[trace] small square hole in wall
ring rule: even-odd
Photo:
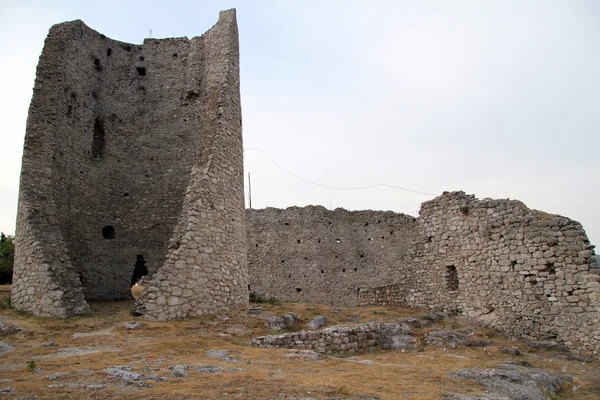
[[[102,230],[102,234],[104,239],[114,239],[115,237],[115,231],[114,226],[104,226]]]
[[[299,294],[300,293],[302,292],[302,288],[296,288],[296,290]]]
[[[144,67],[136,67],[136,68],[138,75],[143,76],[147,75],[146,74],[146,68]]]
[[[110,48],[108,48],[106,54],[107,56],[111,56],[112,52],[112,49]]]

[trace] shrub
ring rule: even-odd
[[[466,204],[464,204],[460,206],[459,211],[463,214],[468,214],[470,209],[469,210],[469,206]]]
[[[9,235],[8,236],[3,233],[0,233],[0,284],[12,284],[12,279],[14,259],[14,237]]]

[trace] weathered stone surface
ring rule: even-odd
[[[513,346],[510,347],[500,347],[500,352],[506,354],[508,354],[514,356],[520,356],[521,354],[520,348]]]
[[[310,330],[314,330],[318,329],[322,327],[326,324],[327,319],[323,316],[317,316],[312,319],[312,320],[308,322],[307,326]]]
[[[318,361],[320,358],[320,354],[314,351],[310,350],[300,350],[295,352],[289,353],[284,356],[294,358],[299,358],[312,361]]]
[[[331,352],[336,353],[355,353],[373,348],[379,344],[380,330],[380,324],[375,322],[368,323],[351,326],[335,326],[315,331],[304,331],[284,334],[263,336],[254,338],[250,343],[253,346],[265,348],[288,348],[312,350],[316,352],[323,353]]]
[[[382,349],[401,350],[416,349],[416,344],[417,342],[415,338],[411,336],[412,332],[412,328],[406,323],[381,323],[380,328],[379,345]]]
[[[466,335],[454,331],[448,330],[442,330],[428,333],[425,340],[426,345],[441,346],[447,346],[453,348],[466,345],[468,343],[468,339]]]
[[[43,316],[66,317],[90,312],[86,300],[131,300],[131,283],[145,273],[152,275],[134,309],[151,321],[227,312],[248,305],[244,215],[243,156],[239,83],[239,46],[235,10],[221,12],[217,24],[201,36],[192,38],[146,39],[140,46],[109,39],[76,20],[51,27],[39,63],[27,124],[18,208],[12,302],[14,308]]]
[[[141,322],[136,321],[134,322],[128,322],[123,325],[124,328],[128,330],[134,330],[142,327],[146,325],[145,324]]]
[[[25,329],[17,325],[9,323],[4,323],[0,321],[0,336],[14,334],[21,332]]]
[[[221,358],[229,355],[229,350],[207,350],[206,349],[205,354],[208,358],[215,359],[219,359]]]
[[[69,376],[72,374],[65,372],[60,372],[51,374],[47,377],[48,380],[53,381],[58,379],[61,377],[65,376]]]
[[[15,392],[15,388],[10,386],[2,388],[0,388],[0,394],[8,394],[13,393]]]
[[[187,366],[183,365],[177,365],[170,367],[172,375],[176,377],[186,377],[187,375],[186,371],[188,368]]]
[[[456,377],[473,380],[486,387],[489,392],[496,395],[506,396],[511,399],[526,400],[546,400],[545,392],[551,396],[555,396],[560,389],[565,385],[573,381],[571,377],[552,373],[537,369],[522,367],[510,364],[506,364],[497,369],[489,369],[485,370],[475,369],[463,369],[450,374]]]
[[[0,341],[0,355],[5,354],[14,350],[15,348],[15,347],[4,342]]]
[[[297,315],[292,312],[290,312],[282,316],[268,316],[268,323],[270,328],[276,330],[293,329],[300,321]]]
[[[131,371],[133,367],[123,366],[116,366],[104,369],[100,371],[114,377],[118,378],[125,383],[130,383],[142,379],[142,374]]]

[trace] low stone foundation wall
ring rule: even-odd
[[[320,353],[336,352],[357,353],[379,345],[381,330],[381,324],[373,322],[351,326],[335,326],[318,331],[304,331],[278,335],[273,335],[257,337],[251,341],[251,345],[263,348],[281,348],[304,349],[313,350]]]

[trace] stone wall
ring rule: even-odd
[[[278,335],[262,336],[254,338],[251,342],[253,346],[264,348],[288,348],[312,350],[321,353],[348,353],[352,354],[378,346],[380,337],[380,324],[373,322],[351,326],[336,326],[317,331],[303,331]]]
[[[320,206],[308,206],[303,208],[291,207],[285,210],[271,208],[246,211],[249,274],[250,278],[250,290],[267,297],[274,297],[281,300],[299,302],[313,302],[335,305],[358,305],[358,291],[365,288],[376,287],[403,280],[409,282],[415,279],[412,263],[415,253],[414,243],[417,224],[414,217],[383,211],[349,211],[341,209],[330,211]]]
[[[514,337],[542,340],[555,340],[580,353],[598,355],[600,350],[600,277],[594,250],[580,224],[567,218],[528,209],[522,202],[511,200],[479,200],[462,192],[451,192],[424,203],[417,219],[392,212],[328,210],[321,207],[289,208],[285,210],[270,209],[246,211],[250,290],[264,296],[285,300],[347,305],[395,305],[421,307],[469,315]]]
[[[245,235],[243,215],[243,175],[238,41],[235,10],[221,13],[218,24],[200,38],[145,39],[143,46],[113,41],[76,20],[51,27],[39,62],[25,140],[17,225],[13,301],[16,308],[37,314],[62,317],[84,313],[88,308],[85,300],[112,300],[131,299],[130,285],[136,262],[144,264],[150,274],[168,276],[169,286],[151,285],[136,307],[150,318],[174,318],[226,309],[247,303],[247,276],[245,266]]]

